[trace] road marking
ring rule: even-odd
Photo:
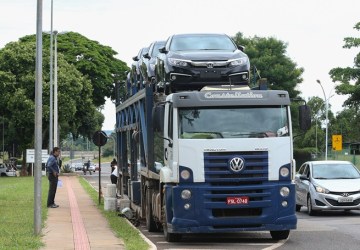
[[[279,247],[280,247],[286,243],[286,240],[280,240],[278,243],[274,244],[273,245],[263,249],[261,250],[273,250]]]

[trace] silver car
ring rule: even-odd
[[[351,210],[360,209],[360,172],[351,162],[345,161],[308,161],[301,166],[295,177],[296,191],[296,211],[300,211],[302,206],[306,206],[309,215],[315,215],[317,211],[324,210],[343,210],[347,211]]]

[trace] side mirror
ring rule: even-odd
[[[239,50],[243,52],[245,48],[244,46],[240,45],[237,46]]]
[[[159,132],[161,132],[163,135],[164,129],[164,118],[165,110],[165,106],[163,103],[158,105],[153,108],[152,116],[154,127],[153,126],[154,131]]]
[[[150,53],[145,53],[143,56],[144,58],[151,59],[150,55],[148,54]]]
[[[167,51],[165,47],[166,46],[164,46],[160,48],[159,49],[160,54],[161,53],[165,53],[166,55]]]
[[[300,180],[309,180],[309,178],[308,177],[304,175],[301,175],[299,176]]]
[[[299,105],[299,121],[300,129],[304,131],[306,131],[310,129],[311,125],[311,110],[309,106],[305,105],[301,105],[300,107]]]
[[[136,56],[135,56],[131,58],[135,61],[138,61],[140,59]]]

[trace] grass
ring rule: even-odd
[[[90,196],[101,212],[107,220],[110,226],[115,233],[117,237],[121,238],[124,242],[127,250],[145,250],[149,249],[149,245],[142,239],[138,231],[128,224],[128,221],[124,218],[118,216],[119,212],[109,211],[104,210],[103,198],[100,205],[98,203],[98,193],[83,177],[79,177],[80,183]]]
[[[38,249],[43,246],[41,239],[41,235],[36,236],[34,232],[34,177],[0,177],[0,206],[1,210],[0,217],[0,249],[8,250],[15,249]],[[47,215],[46,201],[47,197],[48,182],[46,178],[42,177],[42,192],[42,227],[44,226],[44,222]]]

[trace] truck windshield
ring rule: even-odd
[[[179,116],[179,138],[188,139],[204,139],[227,138],[259,138],[272,137],[289,136],[289,128],[287,112],[285,106],[272,106],[268,107],[260,106],[254,107],[241,107],[207,108],[203,107],[199,108],[180,108],[178,112]]]

